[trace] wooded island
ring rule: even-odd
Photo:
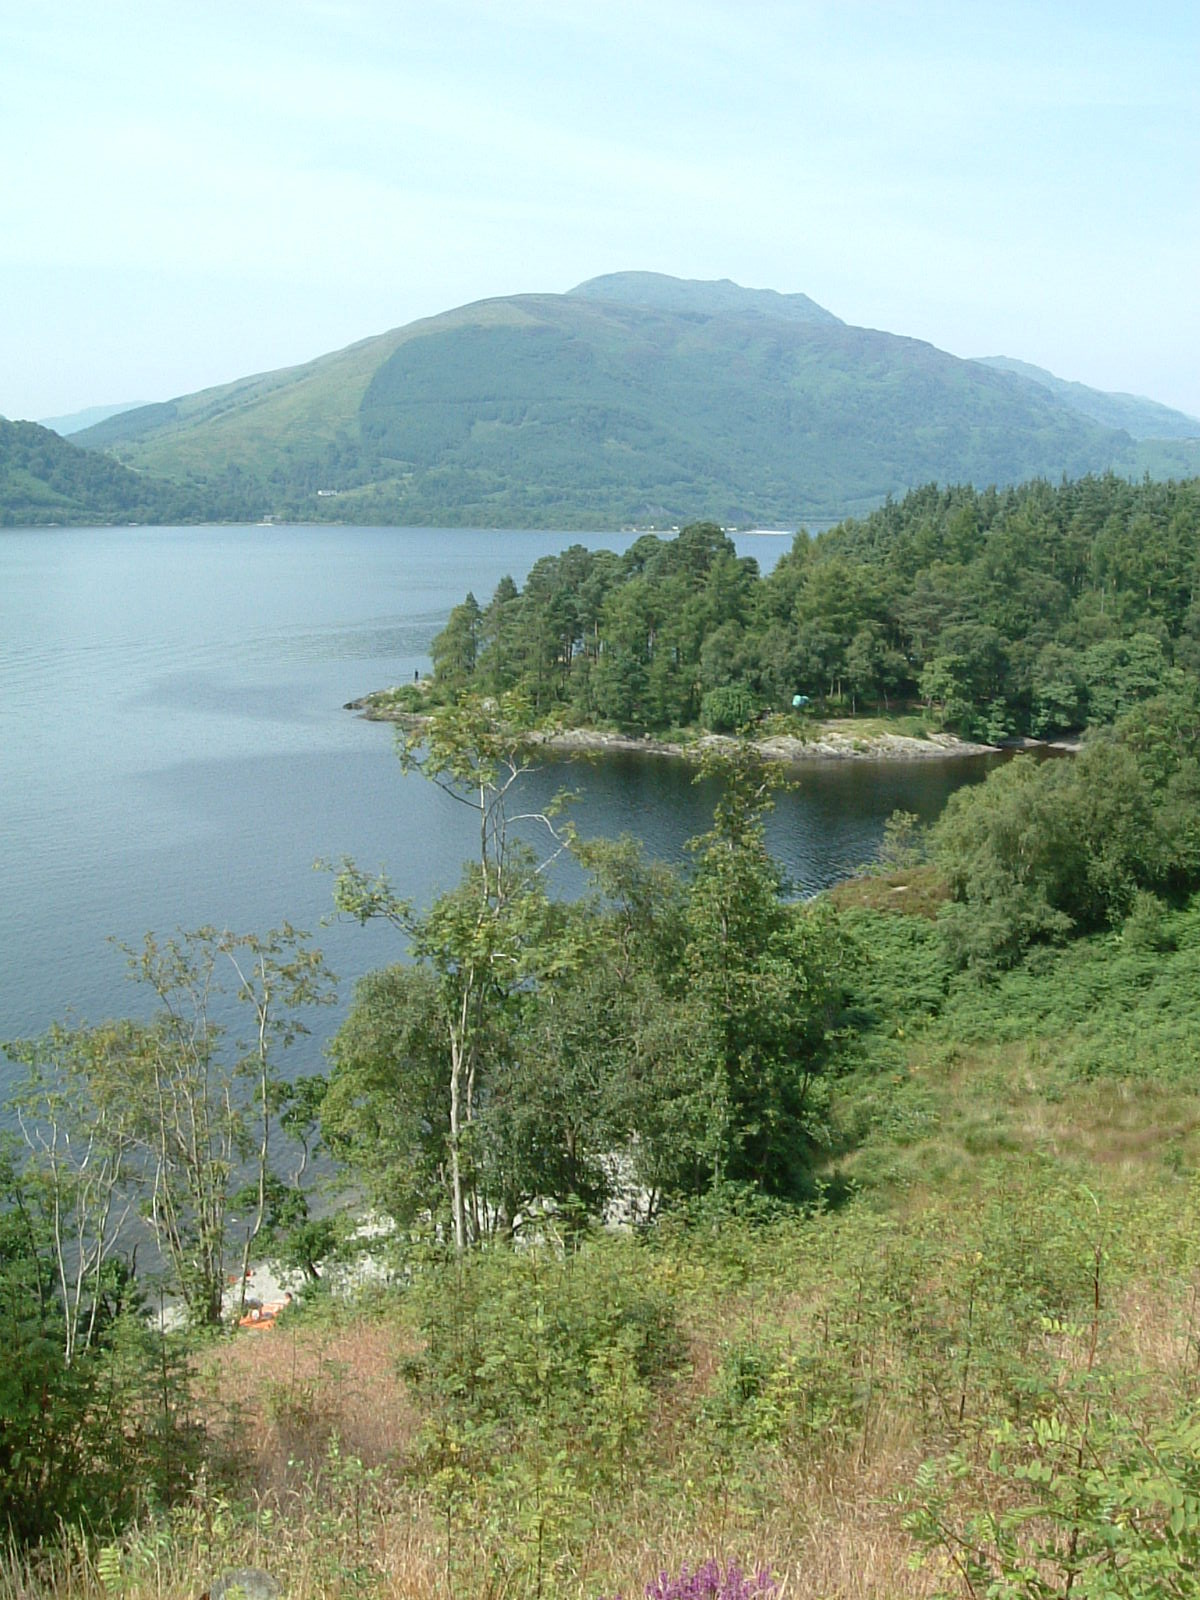
[[[692,524],[674,538],[644,535],[622,554],[576,546],[535,563],[522,590],[506,578],[485,606],[468,594],[434,643],[433,701],[449,701],[462,692],[522,695],[534,716],[641,733],[700,727],[728,733],[770,713],[801,734],[806,718],[792,716],[795,697],[832,713],[919,711],[930,725],[994,743],[1018,734],[1043,738],[1111,722],[1146,697],[1195,679],[1200,669],[1200,481],[1134,485],[1112,475],[1059,485],[1035,483],[1011,490],[930,487],[815,537],[802,534],[766,578],[713,523]],[[420,710],[431,697],[404,686],[375,703]]]

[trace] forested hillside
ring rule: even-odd
[[[10,422],[0,417],[0,526],[23,526],[47,524],[136,522],[159,523],[200,521],[247,514],[246,505],[228,492],[212,493],[193,484],[174,483],[131,470],[102,455],[75,447],[51,430],[30,422]]]
[[[590,281],[563,295],[532,294],[482,301],[401,327],[302,365],[122,413],[78,435],[79,442],[148,473],[207,485],[283,517],[442,526],[611,528],[674,525],[702,516],[726,525],[786,525],[862,511],[928,481],[991,484],[1100,471],[1183,475],[1200,467],[1200,443],[1178,436],[1189,422],[1160,407],[1171,438],[1136,438],[1037,380],[952,356],[920,340],[847,324],[805,296],[622,272]]]
[[[856,711],[916,704],[939,725],[992,741],[1018,734],[1046,737],[1113,720],[1138,701],[1200,673],[1200,481],[1132,484],[1110,475],[1056,486],[1040,481],[1010,490],[927,487],[811,539],[803,533],[767,578],[712,524],[689,525],[675,540],[643,535],[622,555],[577,546],[537,562],[521,592],[507,579],[485,604],[468,595],[434,644],[435,693],[521,691],[539,713],[638,731],[702,724],[730,729],[763,712],[789,713],[796,694],[830,709]]]
[[[1104,426],[1123,430],[1135,439],[1178,440],[1200,440],[1200,420],[1140,396],[1098,391],[1077,382],[1069,382],[1040,367],[1007,357],[979,358],[982,364],[1013,373],[1037,383],[1057,395],[1073,408]]]

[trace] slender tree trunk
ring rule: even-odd
[[[245,1316],[247,1280],[253,1244],[262,1228],[266,1210],[267,1195],[266,1190],[269,1165],[270,1117],[268,1028],[270,1019],[271,992],[264,961],[259,957],[259,971],[262,998],[256,1004],[258,1031],[257,1049],[259,1066],[258,1087],[260,1128],[257,1164],[257,1188],[255,1216],[245,1238],[239,1275],[238,1318]],[[231,956],[235,970],[245,988],[249,989],[241,970]]]
[[[450,1156],[452,1215],[456,1251],[460,1254],[464,1252],[466,1245],[466,1219],[461,1164],[462,1096],[471,983],[468,977],[465,983],[456,1024],[452,1029],[451,1048],[449,1152]]]
[[[461,1254],[465,1248],[465,1218],[460,1161],[459,1138],[459,1102],[460,1074],[457,1047],[453,1052],[450,1088],[450,1157],[453,1225],[456,1251]]]

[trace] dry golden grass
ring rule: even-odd
[[[368,1471],[393,1462],[410,1442],[421,1420],[400,1377],[399,1364],[417,1348],[410,1335],[395,1318],[360,1316],[334,1325],[288,1321],[270,1331],[243,1333],[218,1347],[206,1361],[200,1376],[206,1393],[209,1425],[223,1437],[242,1474],[260,1498],[292,1492],[299,1477],[321,1472],[334,1437],[342,1453],[358,1459]]]

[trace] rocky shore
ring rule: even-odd
[[[816,724],[812,736],[771,735],[752,741],[762,758],[796,764],[812,760],[909,760],[993,754],[995,746],[971,743],[945,733],[922,738],[889,733],[856,734],[828,724]],[[733,749],[739,742],[729,737],[709,733],[683,744],[648,737],[639,738],[586,729],[569,729],[543,736],[542,742],[549,748],[565,752],[584,753],[618,751],[693,758],[710,749]]]
[[[951,759],[997,753],[998,746],[971,742],[948,733],[932,733],[925,737],[858,728],[852,720],[814,722],[805,735],[765,735],[752,743],[763,758],[793,764],[821,760],[896,761]],[[738,741],[721,735],[703,734],[685,743],[584,728],[570,728],[539,733],[534,740],[555,752],[594,755],[618,752],[695,759],[708,749],[734,748]],[[420,727],[424,719],[420,714],[381,705],[375,696],[365,696],[344,706],[369,720],[391,722],[410,728]]]

